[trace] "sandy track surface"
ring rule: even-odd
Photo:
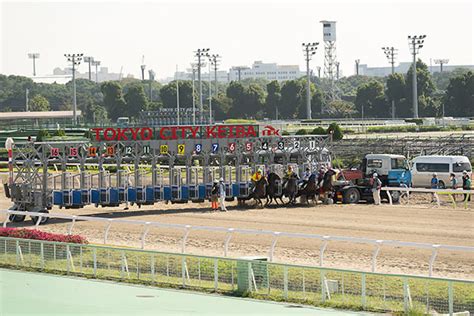
[[[168,204],[160,203],[153,206],[132,207],[127,212],[120,208],[97,208],[90,206],[83,209],[67,210],[54,208],[51,212],[112,218],[121,218],[169,223],[233,228],[243,228],[337,236],[362,237],[373,239],[392,240],[470,246],[474,246],[474,204],[470,204],[468,210],[460,208],[454,209],[446,203],[440,207],[433,207],[420,198],[418,205],[325,205],[288,207],[259,209],[240,209],[232,202],[228,212],[211,212],[207,203],[199,204]],[[402,247],[383,246],[377,260],[377,271],[391,273],[405,273],[427,275],[431,250],[424,250]],[[370,271],[373,245],[330,241],[324,259],[324,266]],[[312,239],[290,238],[279,238],[275,253],[274,261],[298,264],[319,265],[319,248],[322,242]],[[440,251],[434,266],[434,276],[474,279],[474,253]],[[255,255],[268,257],[272,237],[235,233],[229,246],[229,257],[236,257]],[[217,232],[193,231],[189,236],[186,249],[188,253],[222,256],[225,234]],[[181,251],[182,230],[152,228],[146,239],[146,249],[177,252]],[[111,244],[139,247],[143,226],[122,224],[117,223],[112,226],[108,239]],[[79,222],[75,225],[73,233],[85,236],[93,243],[103,243],[104,223]],[[66,233],[70,222],[59,220],[52,220],[46,225],[41,226],[42,230],[61,233]],[[2,196],[0,203],[0,207],[5,210],[12,204]],[[23,223],[8,225],[31,227],[31,220]]]

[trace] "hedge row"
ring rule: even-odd
[[[459,131],[463,130],[467,131],[470,130],[474,130],[474,126],[462,126],[464,127],[448,126],[445,127],[441,126],[416,126],[410,125],[408,126],[392,126],[370,127],[367,130],[368,132],[377,133],[405,132],[422,132],[445,131]]]
[[[52,233],[45,232],[38,230],[33,229],[17,228],[13,228],[5,227],[7,228],[0,227],[0,237],[6,237],[26,239],[41,240],[46,241],[63,242],[67,243],[88,244],[88,241],[83,237],[79,235],[67,235]]]

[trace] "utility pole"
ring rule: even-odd
[[[179,94],[179,90],[178,73],[178,65],[176,65],[176,93],[177,111],[177,124],[179,127],[180,123],[180,109]]]
[[[28,58],[33,60],[33,76],[36,76],[36,68],[35,64],[36,58],[37,60],[40,56],[40,54],[38,53],[28,53]]]
[[[216,97],[218,94],[218,90],[217,71],[220,59],[221,56],[217,55],[219,54],[212,54],[210,60],[210,67],[212,64],[214,71],[214,81]],[[211,104],[212,106],[211,99],[210,100],[209,104],[210,106],[210,124],[212,124],[212,109]],[[211,84],[209,82],[209,84],[211,88]],[[211,96],[210,98],[212,98],[212,93]]]
[[[72,63],[72,71],[73,91],[73,126],[77,125],[77,107],[76,92],[76,88],[75,75],[76,65],[79,65],[82,59],[83,54],[81,53],[79,54],[64,54],[68,61]]]
[[[310,61],[313,55],[315,55],[317,50],[318,42],[314,42],[312,43],[302,43],[303,49],[304,55],[305,53],[306,69],[307,80],[306,95],[307,119],[310,120],[312,119],[311,106],[311,93],[310,88],[311,84],[310,75]]]
[[[241,71],[244,70],[249,69],[248,67],[244,66],[236,66],[238,67],[233,67],[234,70],[237,70],[238,76],[238,82],[242,81],[241,80]]]
[[[192,63],[191,65],[192,77],[192,99],[193,117],[193,125],[196,125],[196,119],[195,96],[195,74],[197,69],[197,65],[196,63]]]
[[[336,69],[336,80],[339,80],[339,68],[340,64],[337,60],[335,63]]]
[[[89,56],[86,56],[83,58],[84,62],[88,63],[88,79],[91,80],[91,63],[95,62],[94,61],[94,58]]]
[[[95,68],[95,78],[96,76],[95,80],[97,84],[99,82],[98,79],[98,67],[101,63],[100,61],[96,60],[95,59],[92,63],[93,66],[94,64]]]
[[[317,68],[318,76],[318,78],[321,78],[321,67],[319,66],[315,67]]]
[[[154,71],[150,69],[148,72],[149,74],[149,99],[151,103],[153,101],[153,97],[152,82],[154,81],[155,77],[155,73]]]
[[[418,105],[417,82],[416,60],[416,56],[419,51],[423,46],[424,40],[426,37],[426,35],[417,35],[413,36],[408,36],[409,46],[410,49],[413,56],[413,83],[412,81],[413,88],[412,86],[413,94],[413,115],[414,119],[419,117],[418,112]]]
[[[440,71],[442,74],[443,70],[443,65],[447,64],[449,61],[449,59],[436,59],[434,60],[435,64],[439,64],[440,66]]]
[[[399,51],[393,47],[382,47],[382,49],[386,56],[388,60],[391,65],[391,74],[393,75],[395,72],[395,56],[397,55],[397,51]],[[395,100],[391,100],[391,105],[392,119],[395,119],[396,110],[395,105]]]
[[[197,51],[195,51],[195,57],[197,57],[197,70],[198,74],[199,94],[199,107],[201,120],[202,120],[203,108],[203,97],[202,90],[201,69],[202,65],[203,67],[202,58],[204,57],[208,58],[210,56],[209,53],[210,48],[206,48],[202,49],[197,49]]]
[[[141,68],[142,80],[143,82],[144,80],[145,71],[146,65],[144,63],[144,54],[142,57],[142,62],[140,68]]]
[[[359,69],[360,59],[356,59],[355,61],[356,71],[356,75],[359,76]]]

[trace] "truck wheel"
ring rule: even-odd
[[[392,203],[397,204],[400,202],[400,198],[401,194],[400,191],[393,191],[390,193],[391,192],[387,192],[387,194],[391,194],[392,199]]]
[[[24,221],[26,216],[24,215],[11,214],[10,216],[9,214],[9,221],[14,222],[22,222]]]
[[[356,204],[359,202],[360,198],[360,193],[358,189],[354,188],[349,188],[344,194],[343,199],[343,203],[346,204]]]
[[[46,224],[49,220],[51,218],[47,217],[41,217],[41,220],[39,224],[41,225]],[[34,225],[35,223],[36,225],[38,218],[37,216],[30,216],[31,219]],[[42,211],[39,212],[41,213],[48,213],[50,212],[46,210],[42,210]]]

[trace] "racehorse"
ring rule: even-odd
[[[332,169],[329,169],[324,175],[323,177],[322,184],[319,189],[319,191],[320,195],[324,198],[323,202],[329,202],[329,200],[333,198],[333,185],[332,176],[336,174],[336,171]]]
[[[267,180],[268,184],[266,190],[266,196],[267,202],[266,200],[265,206],[266,206],[270,205],[274,200],[277,205],[278,205],[278,203],[277,199],[281,200],[282,205],[284,203],[282,199],[283,195],[283,190],[279,192],[278,188],[279,182],[281,186],[281,179],[279,175],[273,172],[271,172],[268,176]]]
[[[289,178],[285,180],[285,183],[283,189],[283,195],[288,196],[289,200],[287,204],[293,204],[293,206],[296,202],[296,198],[298,191],[298,177],[293,173]]]
[[[300,190],[298,190],[296,197],[303,196],[304,196],[307,203],[310,199],[314,202],[313,203],[317,201],[317,197],[316,197],[319,193],[319,189],[317,184],[316,183],[316,176],[315,174],[311,174],[307,181]]]
[[[263,175],[260,180],[255,183],[255,186],[252,192],[250,192],[249,196],[245,198],[241,199],[242,201],[254,199],[256,203],[256,205],[258,205],[263,208],[263,204],[262,199],[266,197],[266,187],[268,183],[266,178]]]

